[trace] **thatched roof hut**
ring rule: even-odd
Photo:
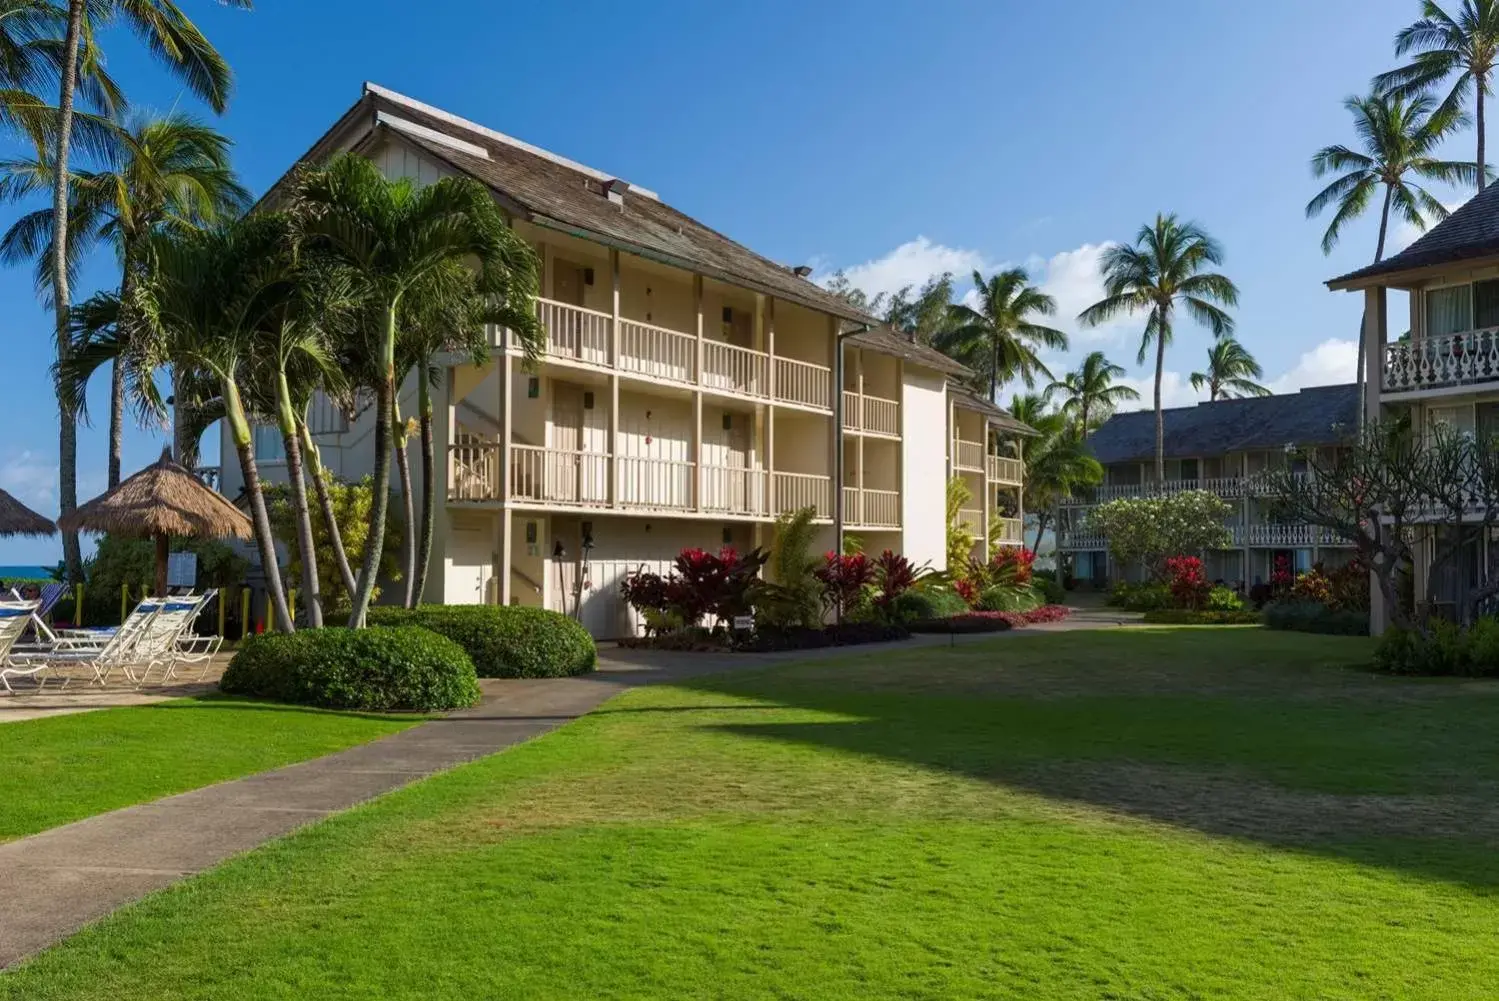
[[[56,526],[52,521],[30,509],[4,490],[0,488],[0,536],[48,536],[56,533]]]
[[[165,595],[169,541],[171,537],[254,538],[251,520],[226,498],[211,489],[164,451],[160,460],[124,480],[118,486],[59,519],[58,526],[65,531],[88,531],[155,538],[156,542],[156,593]]]

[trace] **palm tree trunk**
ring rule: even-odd
[[[419,549],[417,554],[413,606],[421,603],[429,570],[435,527],[435,448],[433,422],[433,408],[428,380],[419,378],[419,406],[421,470],[421,523]],[[419,367],[419,373],[424,373],[427,367],[425,363]]]
[[[323,624],[317,560],[318,553],[314,538],[305,482],[303,478],[303,465],[299,438],[286,377],[284,371],[278,374],[278,418],[283,439],[293,515],[295,522],[299,555],[302,566],[301,574],[307,626],[319,629]]]
[[[1081,400],[1081,420],[1082,424],[1081,431],[1081,437],[1082,441],[1086,442],[1088,437],[1089,431],[1088,414],[1089,408],[1086,396]]]
[[[1156,332],[1157,340],[1157,354],[1154,385],[1155,433],[1155,481],[1158,486],[1164,483],[1164,422],[1162,400],[1162,384],[1164,368],[1164,358],[1168,327],[1163,311],[1161,322]]]
[[[70,293],[67,272],[67,255],[70,140],[85,0],[69,0],[62,69],[54,166],[53,204],[54,230],[52,266],[57,354],[59,363],[65,361],[70,353],[69,328]],[[59,497],[61,514],[67,515],[77,507],[77,423],[73,407],[59,394]],[[80,543],[77,532],[64,532],[62,537],[66,572],[70,580],[81,580],[83,575]]]
[[[348,624],[354,628],[362,628],[372,596],[381,560],[388,509],[391,431],[396,388],[394,358],[395,325],[398,303],[392,301],[387,308],[387,328],[382,348],[384,375],[377,392],[373,479],[369,534]]]
[[[994,402],[997,392],[997,383],[1000,360],[1000,353],[997,344],[993,350],[993,357],[991,365],[991,372],[988,399],[990,403]]]
[[[1485,189],[1486,177],[1485,98],[1486,74],[1476,81],[1475,127],[1477,136],[1477,153],[1476,162],[1478,174],[1477,183],[1477,189],[1480,193]]]
[[[404,608],[414,607],[414,591],[416,571],[416,540],[417,528],[415,518],[413,489],[409,461],[409,435],[397,409],[393,416],[393,430],[395,442],[395,460],[403,507],[404,521],[402,537],[403,545],[403,556]]]
[[[1035,546],[1031,549],[1032,553],[1038,553],[1044,533],[1047,521],[1047,515],[1045,511],[1037,511],[1038,527]]]
[[[109,440],[107,464],[107,486],[110,490],[119,485],[121,478],[123,433],[123,412],[125,401],[123,357],[116,357],[111,364],[109,431]]]
[[[287,603],[275,551],[274,541],[251,443],[251,432],[237,388],[231,380],[225,379],[223,385],[226,407],[226,418],[230,424],[249,502],[255,538],[277,629],[290,634],[295,628]]]
[[[330,540],[330,548],[344,588],[351,601],[357,589],[357,583],[347,556],[330,491],[325,480],[318,450],[305,423],[299,420],[298,424],[303,454]]]

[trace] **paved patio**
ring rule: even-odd
[[[9,695],[0,688],[0,724],[87,712],[100,709],[147,705],[168,700],[214,691],[231,655],[224,653],[216,656],[214,662],[198,681],[198,668],[192,668],[184,672],[188,680],[178,680],[166,685],[152,683],[136,688],[115,680],[103,687],[90,683],[93,671],[86,669],[72,669],[53,676],[38,690],[26,679],[10,679],[17,691]],[[65,677],[66,687],[61,684]]]

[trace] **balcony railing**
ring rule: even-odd
[[[769,514],[769,473],[763,469],[709,465],[702,469],[703,510],[718,513],[765,516]]]
[[[799,510],[806,507],[812,507],[819,518],[831,518],[832,508],[830,485],[831,481],[829,476],[783,472],[775,472],[774,477],[774,509],[777,514]]]
[[[714,340],[702,340],[702,357],[699,371],[698,341],[695,335],[621,317],[616,332],[612,315],[548,299],[537,299],[537,314],[546,332],[546,352],[549,357],[609,369],[613,364],[619,371],[716,391],[826,410],[830,408],[830,368]],[[878,419],[888,425],[886,415]]]
[[[895,437],[900,435],[899,406],[897,401],[866,395],[861,398],[856,392],[845,391],[843,395],[843,425],[845,429]]]
[[[953,456],[954,468],[979,472],[985,472],[985,448],[982,442],[969,441],[959,438],[953,438]]]
[[[515,499],[580,506],[602,506],[608,503],[609,457],[605,454],[514,445],[511,452],[510,473],[511,496]],[[498,465],[499,442],[486,445],[496,456],[492,464]],[[461,499],[499,499],[493,497]]]
[[[1499,381],[1499,327],[1458,333],[1420,338],[1386,345],[1382,385],[1385,392],[1404,392],[1479,384]]]
[[[1020,459],[990,454],[987,458],[987,478],[991,481],[1019,485],[1023,484],[1024,464]]]
[[[1064,530],[1060,535],[1059,548],[1066,550],[1075,550],[1088,551],[1107,550],[1107,541],[1104,535],[1083,530]]]
[[[898,491],[867,489],[860,489],[856,487],[843,487],[844,524],[875,528],[900,528]]]
[[[200,466],[193,469],[193,474],[205,485],[214,490],[219,490],[221,479],[221,466]]]
[[[1303,524],[1254,524],[1247,526],[1235,524],[1228,526],[1230,540],[1224,549],[1240,548],[1246,546],[1258,548],[1289,548],[1342,547],[1350,544],[1326,530]],[[1104,550],[1108,548],[1106,536],[1083,529],[1062,530],[1058,547],[1065,550]]]
[[[962,528],[977,537],[982,537],[985,529],[983,514],[981,509],[960,509],[957,518],[957,524]]]
[[[1168,495],[1197,490],[1207,491],[1225,498],[1241,498],[1247,490],[1256,494],[1262,492],[1255,484],[1253,478],[1227,477],[1181,480],[1168,480],[1158,484],[1107,484],[1079,490],[1066,502],[1073,505],[1093,505],[1118,499]]]
[[[617,503],[626,507],[671,510],[691,510],[694,506],[693,483],[696,465],[691,461],[619,456],[616,460],[616,472],[618,487]]]
[[[1015,518],[996,518],[993,523],[994,534],[990,538],[990,544],[1013,545],[1024,545],[1024,531],[1021,519]]]

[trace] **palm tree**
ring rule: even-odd
[[[1037,535],[1033,552],[1038,551],[1047,526],[1062,501],[1071,497],[1078,488],[1098,484],[1103,479],[1103,468],[1087,450],[1085,442],[1063,408],[1051,409],[1044,395],[1026,394],[1012,398],[1011,413],[1039,433],[1024,448],[1024,505],[1026,510],[1034,512],[1037,519]]]
[[[287,227],[283,221],[270,214],[249,217],[214,229],[182,233],[164,230],[150,234],[148,255],[153,265],[135,286],[131,307],[149,333],[136,345],[143,369],[152,370],[168,365],[216,383],[241,467],[259,554],[278,630],[289,632],[294,628],[281,578],[253,447],[250,415],[258,402],[253,395],[254,375],[251,365],[259,337],[279,298],[284,298],[284,272],[278,263],[284,256]],[[75,362],[71,356],[60,367],[59,388],[76,392],[83,379],[68,370]],[[71,413],[77,402],[74,396],[65,398]]]
[[[1206,386],[1211,400],[1271,396],[1271,390],[1253,380],[1264,377],[1262,368],[1249,351],[1231,336],[1219,340],[1208,349],[1208,362],[1205,372],[1194,372],[1190,377],[1191,386],[1200,392]]]
[[[80,69],[87,73],[91,64],[99,61],[90,43],[96,32],[115,20],[124,21],[146,44],[154,56],[218,113],[225,109],[230,88],[230,72],[226,62],[172,0],[68,0],[63,45],[58,61],[59,92],[51,161],[53,168],[52,212],[55,230],[51,248],[52,292],[59,371],[64,369],[70,347],[69,312],[71,306],[69,272],[70,153]],[[60,388],[59,477],[60,509],[66,515],[77,503],[76,470],[77,432],[75,415],[67,401],[74,397]],[[63,533],[64,559],[69,576],[76,577],[82,573],[81,551],[76,533]],[[237,6],[249,9],[252,0],[228,0]]]
[[[146,236],[159,228],[195,229],[238,215],[249,204],[249,194],[239,183],[229,163],[230,140],[211,128],[179,113],[162,118],[142,118],[119,131],[119,156],[104,170],[73,172],[69,211],[73,235],[67,248],[71,261],[78,261],[99,243],[112,245],[121,266],[120,294],[115,303],[131,303],[133,286],[149,264],[143,253],[149,246]],[[48,207],[22,215],[0,239],[0,260],[10,263],[36,259],[39,282],[50,286],[53,211]],[[53,182],[51,167],[37,157],[0,161],[0,200],[20,199],[50,188]],[[120,480],[127,361],[122,357],[112,364],[108,482],[112,489]],[[128,353],[134,324],[127,309],[114,344]],[[179,439],[174,441],[174,455],[181,461],[184,451]]]
[[[1154,401],[1156,420],[1155,481],[1164,482],[1164,428],[1162,389],[1166,348],[1172,339],[1176,308],[1183,307],[1189,316],[1221,338],[1233,332],[1233,320],[1222,307],[1238,305],[1238,290],[1232,281],[1220,273],[1204,270],[1209,266],[1222,264],[1223,253],[1220,245],[1195,223],[1179,221],[1175,214],[1158,214],[1154,223],[1142,226],[1133,245],[1112,245],[1103,254],[1102,267],[1106,297],[1080,314],[1079,320],[1090,327],[1122,315],[1143,311],[1148,313],[1137,359],[1142,365],[1153,342],[1156,350]]]
[[[1106,418],[1120,403],[1139,400],[1139,393],[1133,387],[1114,383],[1114,379],[1125,375],[1126,369],[1110,362],[1102,351],[1094,351],[1085,357],[1077,369],[1066,374],[1062,380],[1054,381],[1046,388],[1045,397],[1049,400],[1054,393],[1062,396],[1061,413],[1076,417],[1084,441],[1100,418]]]
[[[934,345],[988,381],[988,399],[994,400],[1000,385],[1019,376],[1028,388],[1033,387],[1038,373],[1051,379],[1051,374],[1035,352],[1042,347],[1065,351],[1069,343],[1065,332],[1035,322],[1038,316],[1051,316],[1057,311],[1054,299],[1029,283],[1027,270],[1016,267],[986,279],[978,270],[972,273],[978,308],[958,303],[949,308],[948,327],[936,333]]]
[[[374,493],[369,537],[353,602],[350,625],[362,625],[382,553],[388,505],[392,434],[397,388],[396,353],[402,310],[413,308],[406,296],[420,294],[434,272],[453,262],[466,262],[476,270],[476,282],[490,296],[516,295],[528,302],[538,293],[536,253],[510,230],[488,189],[470,178],[450,177],[421,188],[410,178],[388,180],[371,161],[354,154],[342,154],[323,167],[304,170],[294,183],[293,200],[306,250],[325,254],[348,273],[372,321],[361,325],[353,351],[375,364]],[[541,345],[541,327],[534,320],[512,331],[529,359],[538,355]]]
[[[1461,0],[1456,18],[1448,14],[1438,3],[1428,0],[1422,3],[1422,17],[1399,32],[1395,40],[1396,55],[1416,54],[1410,64],[1375,77],[1374,88],[1379,93],[1400,98],[1418,97],[1456,73],[1454,85],[1442,104],[1443,111],[1454,116],[1473,95],[1477,145],[1473,176],[1479,191],[1483,190],[1486,179],[1485,99],[1489,92],[1489,77],[1499,53],[1499,0]]]
[[[1307,203],[1306,214],[1310,219],[1336,204],[1336,210],[1321,240],[1324,254],[1330,253],[1339,240],[1343,224],[1367,211],[1378,188],[1384,187],[1374,263],[1383,259],[1392,207],[1414,227],[1424,230],[1430,220],[1440,221],[1448,216],[1447,208],[1412,177],[1449,183],[1472,182],[1481,173],[1475,164],[1435,159],[1432,155],[1443,139],[1466,122],[1466,116],[1456,108],[1438,107],[1430,97],[1371,96],[1347,98],[1344,103],[1352,115],[1362,153],[1341,145],[1327,146],[1313,155],[1313,176],[1339,175]],[[1356,363],[1356,382],[1362,399],[1366,365],[1362,321],[1357,342],[1361,345]]]

